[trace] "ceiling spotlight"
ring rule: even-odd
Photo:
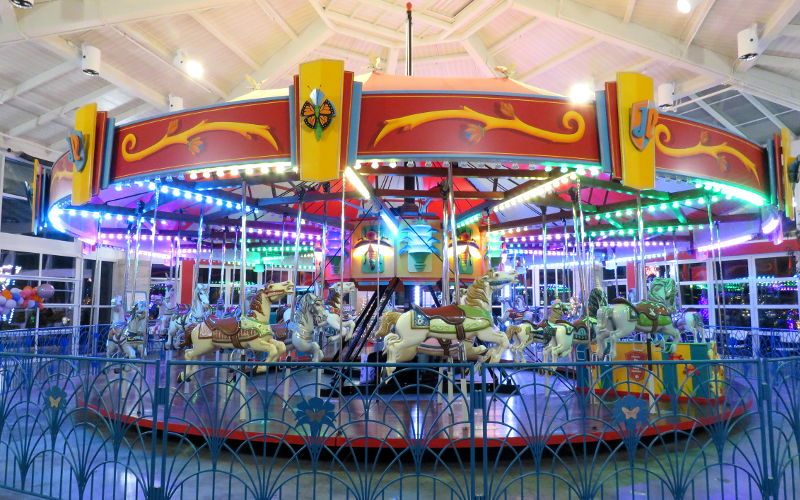
[[[586,83],[582,83],[573,85],[571,89],[569,94],[571,102],[579,104],[584,103],[588,103],[594,99],[594,91],[592,86]]]
[[[184,108],[183,98],[177,95],[169,94],[168,96],[169,112],[175,112],[183,110]]]
[[[660,84],[657,89],[657,103],[660,109],[666,109],[672,107],[674,104],[674,97],[675,87],[674,83],[669,82]]]
[[[91,45],[83,45],[82,48],[81,68],[84,73],[91,76],[95,76],[99,75],[101,62],[101,52],[99,48]]]
[[[179,49],[173,59],[173,64],[182,71],[183,71],[192,78],[198,79],[203,77],[204,73],[203,65],[198,61],[193,59],[189,59],[183,51]]]
[[[678,12],[682,14],[686,14],[690,13],[694,6],[695,1],[691,0],[677,0],[676,9],[677,7]]]
[[[759,41],[757,29],[757,25],[755,24],[737,33],[737,37],[738,59],[747,61],[755,59],[758,55],[758,47]]]
[[[17,8],[24,9],[29,9],[33,7],[34,5],[34,1],[36,0],[9,0],[10,4]]]
[[[196,79],[202,78],[204,74],[204,67],[199,61],[190,59],[186,61],[186,71],[189,76]]]

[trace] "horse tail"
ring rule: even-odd
[[[189,332],[185,332],[183,336],[183,342],[178,346],[182,349],[189,349],[193,347],[192,334],[196,329],[201,328],[202,324],[199,324],[193,328]]]
[[[379,329],[376,333],[376,337],[383,337],[387,336],[390,332],[392,328],[397,322],[402,314],[397,312],[390,311],[386,312],[381,316]]]
[[[510,325],[506,330],[506,332],[505,332],[507,336],[509,341],[512,341],[514,335],[518,335],[521,331],[521,327],[517,325]]]

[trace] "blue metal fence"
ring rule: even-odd
[[[201,362],[189,382],[178,384],[177,376],[194,371],[187,362],[153,360],[128,363],[100,358],[1,353],[0,358],[0,486],[48,498],[159,499],[208,498],[337,498],[370,499],[409,498],[492,499],[527,498],[800,498],[800,358],[632,363],[566,363],[571,378],[542,364],[460,365],[418,364],[400,366],[376,388],[371,374],[385,372],[387,364],[276,364]],[[603,394],[589,389],[592,381],[636,369],[635,381],[618,382]],[[676,372],[691,374],[665,398],[655,396]]]

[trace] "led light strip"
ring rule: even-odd
[[[527,191],[493,207],[492,211],[497,212],[506,208],[555,192],[557,188],[571,181],[575,180],[580,176],[575,172],[571,172],[545,183],[532,188]]]
[[[703,253],[726,248],[747,242],[753,239],[753,235],[749,234],[721,241],[713,244],[705,245],[697,247],[697,252],[701,252]]]
[[[713,181],[696,181],[695,186],[700,189],[704,189],[708,191],[721,194],[728,200],[735,198],[759,207],[766,205],[766,200],[764,196],[758,193],[732,185]]]
[[[161,193],[171,195],[176,198],[182,198],[184,199],[230,209],[242,210],[242,204],[203,194],[189,190],[161,185],[159,189]],[[245,204],[245,210],[256,214],[260,211],[256,208]],[[154,191],[157,187],[154,182],[150,182],[147,187]]]

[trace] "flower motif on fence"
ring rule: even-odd
[[[646,426],[649,422],[648,413],[648,405],[647,400],[631,395],[626,395],[617,401],[614,406],[612,414],[612,422],[617,426],[624,427],[627,431],[632,432],[638,428]]]
[[[334,406],[332,403],[323,401],[320,397],[314,397],[308,400],[305,400],[299,403],[295,411],[295,415],[298,425],[307,425],[311,436],[319,436],[324,426],[334,426]]]

